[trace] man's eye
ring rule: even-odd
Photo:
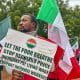
[[[28,20],[22,19],[24,20],[20,20],[24,22]]]

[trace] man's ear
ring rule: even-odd
[[[35,22],[32,22],[32,25],[35,30],[36,26]]]

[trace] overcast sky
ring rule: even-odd
[[[70,0],[69,3],[70,6],[74,7],[75,5],[79,5],[80,7],[80,0]],[[65,1],[66,0],[64,0],[64,1]]]

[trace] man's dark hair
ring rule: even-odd
[[[37,25],[37,21],[35,16],[31,15],[30,14],[31,20],[31,21],[35,23],[35,29]]]
[[[35,23],[35,29],[37,26],[37,20],[35,16],[29,13],[30,14],[23,14],[25,15],[29,15],[31,17],[31,21]]]

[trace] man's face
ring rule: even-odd
[[[23,32],[29,32],[33,30],[33,22],[31,21],[31,17],[28,15],[23,15],[21,18],[21,20],[19,24],[20,24],[20,30]]]

